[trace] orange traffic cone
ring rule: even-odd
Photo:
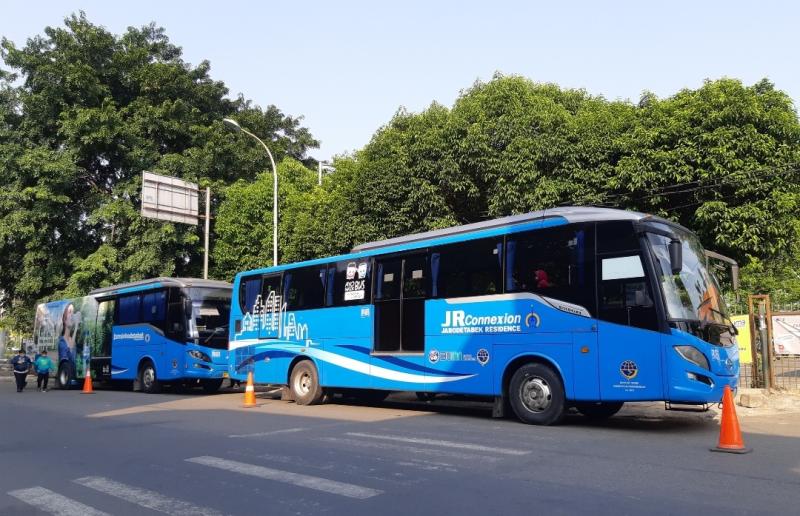
[[[88,367],[87,367],[85,375],[84,386],[83,384],[82,394],[94,394],[93,388],[91,374]]]
[[[253,372],[248,372],[247,382],[244,395],[244,402],[243,407],[248,408],[257,407],[254,388],[253,379]]]
[[[745,448],[738,420],[735,409],[733,396],[731,388],[725,385],[723,395],[721,423],[719,442],[716,448],[711,448],[711,451],[741,454],[748,453],[753,449]]]

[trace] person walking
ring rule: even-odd
[[[22,392],[27,383],[26,380],[27,375],[31,367],[31,360],[25,353],[24,347],[19,349],[19,354],[12,359],[11,362],[16,381],[17,389],[17,393]]]
[[[49,375],[54,366],[52,361],[48,356],[47,351],[45,348],[33,363],[37,373],[37,387],[40,392],[47,392],[47,388],[49,379]]]

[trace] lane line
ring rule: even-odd
[[[289,484],[356,499],[367,499],[383,493],[383,491],[366,487],[341,482],[333,480],[285,471],[209,456],[201,456],[184,460],[190,462],[250,476]]]
[[[285,433],[292,433],[299,432],[307,430],[306,428],[291,428],[287,429],[277,430],[256,433],[244,434],[238,434],[228,435],[229,438],[247,438],[262,437]]]
[[[73,480],[75,483],[149,509],[167,514],[179,516],[222,516],[220,512],[209,508],[199,507],[185,501],[168,497],[157,492],[124,484],[105,477],[89,476]]]
[[[387,435],[381,435],[353,432],[349,432],[344,435],[372,439],[407,443],[412,444],[419,444],[449,448],[460,449],[483,452],[518,456],[530,454],[532,451],[507,448],[494,447],[468,443],[462,443],[435,439],[415,438]]]
[[[59,494],[40,486],[29,488],[16,490],[8,492],[9,495],[42,511],[59,516],[110,516],[109,514],[77,501]]]

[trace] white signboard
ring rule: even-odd
[[[773,330],[773,341],[775,353],[779,355],[800,355],[800,315],[782,315],[782,316],[772,316]]]
[[[141,215],[145,217],[194,225],[198,224],[198,185],[175,178],[155,174],[148,172],[143,172],[142,189],[142,197]]]

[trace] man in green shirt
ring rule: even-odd
[[[50,373],[53,369],[53,363],[47,354],[47,350],[43,350],[36,360],[34,366],[37,372],[37,386],[40,392],[46,392]]]

